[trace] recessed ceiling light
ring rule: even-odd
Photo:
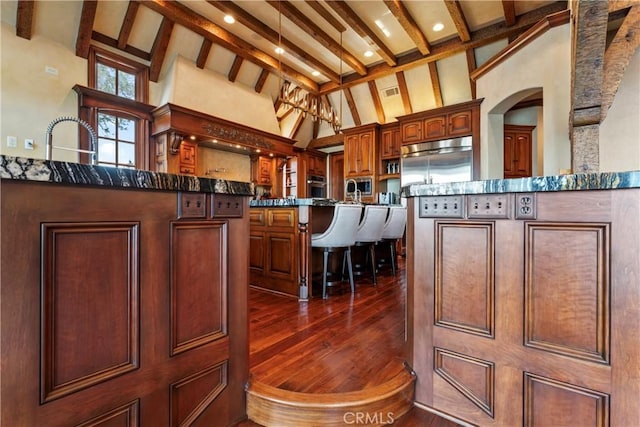
[[[283,48],[281,47],[276,47],[275,52],[278,54],[283,54],[285,52]]]
[[[368,50],[364,52],[364,55],[365,57],[369,57],[373,56],[373,52],[370,50]]]
[[[312,70],[312,75],[317,77],[318,76],[320,75],[320,72],[316,70],[314,70],[313,72]]]
[[[445,25],[439,22],[435,24],[434,25],[432,29],[437,32],[443,30]]]
[[[229,24],[231,24],[235,23],[235,18],[233,16],[229,15],[225,15],[224,17],[224,21]]]

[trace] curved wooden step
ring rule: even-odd
[[[382,384],[356,391],[340,393],[304,393],[285,390],[258,382],[250,383],[247,389],[247,413],[250,420],[267,427],[286,427],[343,426],[347,424],[366,425],[388,425],[410,410],[414,402],[415,374],[408,369],[402,369],[393,377]]]

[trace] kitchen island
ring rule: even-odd
[[[1,306],[1,424],[9,426],[131,425],[150,426],[189,425],[196,420],[202,425],[227,426],[247,418],[244,386],[248,379],[248,199],[253,193],[251,184],[127,169],[0,156]]]
[[[627,426],[640,424],[640,257],[640,172],[569,175],[431,185],[415,185],[402,188],[408,200],[407,257],[407,308],[408,360],[417,374],[416,405],[466,425],[491,426]]]
[[[304,198],[287,198],[281,199],[251,200],[250,205],[250,261],[250,285],[258,288],[305,301],[313,297],[313,292],[311,279],[313,270],[313,260],[311,248],[311,234],[325,231],[333,218],[334,205],[338,202],[332,199]]]

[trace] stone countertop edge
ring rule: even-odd
[[[126,189],[199,192],[253,196],[253,190],[250,183],[198,177],[194,176],[172,174],[142,170],[100,166],[95,165],[7,156],[0,154],[0,179],[45,182],[76,185],[86,185]]]
[[[340,202],[334,199],[318,198],[277,198],[275,199],[253,200],[250,201],[250,207],[288,207],[311,206],[333,206]]]
[[[513,179],[494,179],[490,180],[433,184],[415,184],[402,187],[401,192],[401,197],[409,197],[478,194],[505,193],[548,192],[590,190],[602,190],[640,188],[640,171],[630,171],[628,172],[608,172],[547,176]]]

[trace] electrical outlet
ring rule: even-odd
[[[206,204],[205,202],[206,194],[202,193],[189,193],[179,192],[179,202],[178,206],[179,210],[178,214],[178,218],[206,218]]]
[[[464,196],[458,195],[456,196],[428,196],[420,197],[420,202],[419,217],[433,217],[456,218],[464,218]]]
[[[467,202],[467,214],[468,218],[510,218],[510,212],[511,208],[510,197],[508,194],[492,194],[488,195],[469,195]]]
[[[7,136],[7,147],[10,148],[16,148],[17,146],[17,137],[15,136]]]
[[[32,139],[26,138],[28,139],[24,139],[24,148],[28,150],[33,150],[34,148],[34,140]]]

